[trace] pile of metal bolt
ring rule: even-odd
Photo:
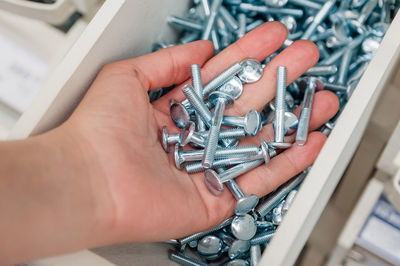
[[[181,103],[171,100],[171,116],[176,125],[182,129],[181,133],[168,135],[167,128],[163,129],[162,139],[165,150],[169,151],[169,144],[175,143],[175,161],[178,168],[185,162],[195,162],[184,165],[189,174],[205,170],[205,181],[210,191],[215,194],[220,194],[225,183],[237,199],[236,216],[230,218],[214,229],[170,242],[177,246],[177,251],[171,254],[171,259],[183,265],[207,265],[206,261],[213,264],[240,265],[256,265],[262,251],[268,243],[291,203],[301,182],[307,174],[308,169],[259,201],[254,195],[244,195],[234,178],[268,161],[280,149],[286,148],[290,145],[283,142],[283,135],[296,133],[296,143],[302,146],[306,140],[308,124],[314,91],[323,89],[333,91],[339,97],[341,106],[337,115],[319,129],[328,136],[336,121],[371,60],[400,5],[400,1],[390,0],[237,0],[195,0],[194,5],[184,17],[169,16],[168,24],[182,31],[178,45],[201,39],[211,39],[217,53],[253,29],[265,22],[274,20],[282,22],[288,29],[288,37],[281,50],[299,38],[314,41],[320,50],[320,61],[300,78],[288,86],[286,92],[285,68],[278,68],[276,101],[268,104],[260,114],[256,111],[249,111],[245,117],[231,117],[223,115],[225,107],[231,104],[240,96],[244,83],[254,82],[261,77],[262,67],[272,60],[279,50],[260,64],[251,59],[236,63],[203,87],[198,65],[192,66],[192,85],[186,85],[183,89],[187,99]],[[274,122],[275,142],[266,143],[262,139],[260,148],[256,146],[237,146],[238,139],[246,135],[255,136],[262,126]],[[150,100],[156,100],[172,88],[164,88],[150,93]],[[302,104],[302,112],[299,120],[290,112]],[[160,42],[152,46],[154,50],[170,46],[170,44]],[[189,144],[201,150],[181,151],[181,147]],[[230,129],[220,129],[221,125],[235,127]]]

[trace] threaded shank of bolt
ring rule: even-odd
[[[231,79],[238,73],[242,70],[242,66],[240,63],[236,62],[227,69],[221,73],[212,80],[205,85],[203,89],[203,96],[207,96],[210,93]]]
[[[191,85],[187,84],[182,89],[183,92],[195,110],[201,117],[205,123],[209,126],[211,122],[212,116],[209,110],[201,98],[198,97],[198,96]]]
[[[221,130],[220,133],[219,138],[221,139],[225,139],[238,138],[245,137],[246,134],[244,129],[242,128],[235,128],[231,129]]]
[[[193,258],[190,258],[176,252],[171,252],[170,255],[170,259],[175,262],[183,266],[204,266],[209,265]]]
[[[201,76],[200,67],[198,64],[193,64],[192,66],[191,64],[192,81],[193,87],[198,96],[202,99],[203,96],[202,91],[203,89]]]
[[[181,18],[174,16],[170,16],[166,19],[169,24],[177,26],[177,27],[191,31],[201,31],[203,28],[204,27],[200,24],[193,21],[187,19]]]
[[[259,245],[264,244],[270,241],[273,236],[274,236],[275,232],[269,232],[261,234],[257,236],[256,236],[250,240],[250,245]]]
[[[255,145],[251,145],[247,146],[242,146],[234,147],[223,149],[218,149],[216,152],[216,157],[220,158],[233,157],[240,157],[246,155],[254,155],[258,154],[259,150],[259,147]]]
[[[202,165],[207,168],[210,168],[213,164],[217,147],[218,143],[219,135],[219,128],[213,125],[210,130],[210,133],[207,139],[207,142],[203,156]]]
[[[287,78],[287,74],[286,67],[282,66],[279,66],[277,72],[277,84],[276,97],[275,104],[276,110],[284,110],[285,106],[286,83]]]

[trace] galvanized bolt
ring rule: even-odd
[[[302,105],[302,109],[299,121],[296,137],[296,141],[297,145],[303,146],[306,142],[308,134],[309,123],[311,116],[313,100],[314,94],[317,86],[315,77],[310,77],[307,81],[307,88],[305,92],[303,101]]]
[[[217,174],[214,170],[209,169],[205,171],[205,182],[209,191],[215,195],[220,195],[223,191],[223,184],[229,180],[231,180],[257,167],[261,165],[265,161],[261,160],[253,161],[237,165],[231,168],[220,174]]]
[[[255,60],[251,59],[246,59],[248,60],[245,60],[240,63],[242,66],[242,70],[238,72],[238,76],[242,82],[248,83],[252,83],[257,82],[261,78],[263,73],[263,69],[261,63]]]
[[[261,260],[261,250],[260,245],[254,245],[250,247],[250,266],[256,266],[258,265],[260,260]]]
[[[241,81],[238,77],[234,76],[234,77],[225,83],[220,87],[219,86],[218,91],[226,93],[233,96],[235,100],[239,98],[241,95],[243,91],[243,85]],[[208,101],[211,106],[213,106],[213,102]]]
[[[244,12],[252,11],[260,13],[276,15],[290,15],[294,17],[302,17],[304,14],[303,10],[299,9],[287,8],[270,8],[272,7],[254,5],[249,3],[241,3],[239,7],[240,10]]]
[[[256,233],[257,229],[254,218],[250,215],[248,214],[244,214],[246,215],[240,215],[235,217],[232,222],[230,227],[232,233],[237,239],[242,240],[249,240],[253,238]]]
[[[211,93],[209,97],[209,101],[215,104],[215,108],[214,115],[207,140],[206,147],[205,145],[204,155],[202,159],[202,164],[204,168],[211,168],[214,161],[216,151],[219,138],[219,133],[222,123],[223,116],[226,106],[233,104],[235,96],[220,91],[216,91]]]
[[[204,103],[202,99],[198,96],[193,87],[189,83],[182,88],[183,92],[194,109],[199,115],[206,125],[209,127],[211,126],[212,115],[208,108]]]
[[[193,64],[191,67],[192,80],[193,88],[201,100],[203,96],[203,88],[201,76],[200,67],[198,64]],[[196,120],[197,128],[199,131],[203,131],[206,130],[206,127],[204,122],[198,114],[196,112]]]
[[[267,231],[256,235],[250,240],[250,244],[251,246],[265,244],[269,242],[275,234],[275,231]]]
[[[253,136],[257,135],[257,134],[261,127],[261,117],[259,112],[255,110],[250,110],[244,117],[224,116],[223,119],[222,124],[232,126],[238,127],[242,127],[245,131],[247,135]]]
[[[316,76],[327,75],[331,75],[335,74],[338,70],[338,67],[335,65],[319,65],[311,68],[305,72],[305,75]]]
[[[214,0],[212,3],[210,10],[210,14],[207,18],[207,19],[201,38],[203,40],[208,40],[210,37],[211,32],[214,26],[218,13],[220,7],[222,3],[222,0]]]
[[[238,215],[243,215],[248,213],[257,205],[259,201],[258,197],[252,194],[245,195],[237,183],[234,180],[230,180],[226,182],[227,186],[232,193],[235,197],[237,201],[235,208],[235,214]]]
[[[285,200],[284,200],[280,202],[277,207],[274,208],[272,212],[272,221],[275,225],[279,225],[281,222],[283,218],[282,211],[283,204],[285,203]]]
[[[200,255],[207,256],[218,254],[222,249],[223,244],[222,240],[217,237],[212,235],[208,235],[199,240],[197,246],[197,250]]]
[[[286,196],[285,201],[285,203],[283,204],[281,212],[282,212],[282,216],[285,216],[287,212],[292,204],[297,193],[297,190],[293,190]]]
[[[186,128],[189,124],[190,119],[190,115],[187,109],[180,103],[176,101],[171,99],[170,102],[170,115],[172,120],[177,127],[182,128]]]
[[[195,21],[189,19],[177,17],[175,16],[170,16],[167,18],[167,22],[171,25],[187,30],[192,31],[201,31],[203,30],[203,26]]]
[[[322,7],[318,13],[317,13],[312,22],[308,27],[304,33],[302,37],[302,39],[310,39],[310,38],[313,34],[315,31],[317,27],[325,18],[333,7],[335,6],[336,0],[328,0]]]
[[[174,134],[168,134],[168,131],[166,126],[163,126],[162,130],[162,134],[161,136],[163,149],[168,153],[170,151],[170,147],[168,147],[172,144],[180,143],[182,139],[182,137],[180,133]]]

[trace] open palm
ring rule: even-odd
[[[81,103],[68,121],[64,124],[80,144],[90,165],[91,170],[88,177],[93,185],[92,192],[100,205],[105,226],[111,242],[134,241],[156,241],[180,237],[215,226],[233,213],[235,201],[229,191],[225,190],[221,196],[214,196],[206,188],[202,173],[190,175],[175,168],[172,154],[165,153],[160,142],[160,130],[165,124],[172,133],[179,132],[169,117],[169,99],[183,100],[182,85],[190,83],[190,64],[199,64],[202,68],[203,83],[206,83],[233,63],[248,58],[252,58],[261,61],[279,49],[286,38],[286,30],[280,23],[270,22],[259,27],[214,57],[213,45],[208,41],[200,41],[161,50],[152,54],[107,65],[99,74]],[[265,67],[262,79],[256,83],[245,85],[243,94],[226,113],[230,115],[242,116],[250,109],[260,110],[274,97],[277,65],[287,66],[289,84],[318,61],[318,49],[309,41],[297,41],[280,53]],[[268,167],[263,165],[237,179],[244,192],[263,196],[313,163],[325,140],[325,136],[318,132],[312,132],[309,137],[307,144],[301,147],[295,145],[272,159]],[[338,101],[335,95],[327,91],[321,91],[316,94],[310,126],[310,130],[316,129],[336,113],[338,106]],[[174,85],[181,84],[174,90],[150,105],[147,94],[148,90]],[[243,139],[240,145],[254,144],[258,145],[261,137],[268,141],[273,135],[272,126],[267,124],[257,137]]]

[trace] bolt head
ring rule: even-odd
[[[275,149],[285,149],[290,148],[292,144],[291,143],[287,143],[283,142],[282,143],[276,142],[269,142],[269,146],[270,145]]]
[[[215,91],[211,93],[210,94],[208,100],[214,105],[216,105],[218,101],[218,100],[222,99],[225,100],[226,106],[231,105],[234,103],[234,97],[231,95],[227,93],[220,91]]]
[[[161,137],[162,139],[162,145],[164,150],[168,153],[170,151],[168,141],[168,133],[167,126],[163,126],[162,131]]]
[[[285,112],[285,126],[286,136],[289,136],[295,133],[298,125],[298,119],[296,115],[291,112]]]
[[[250,242],[246,240],[235,240],[231,245],[229,248],[228,253],[228,255],[230,259],[234,259],[240,255],[246,252],[250,249]]]
[[[223,191],[223,184],[220,180],[219,176],[218,175],[214,170],[208,169],[204,172],[205,183],[208,189],[212,194],[216,195],[220,195]]]
[[[180,137],[181,137],[181,146],[186,146],[190,141],[195,131],[195,127],[196,127],[194,122],[190,121],[189,120],[188,128],[182,130]]]
[[[190,115],[186,108],[185,108],[183,104],[179,103],[180,102],[171,101],[170,110],[170,115],[172,120],[175,124],[176,126],[180,128],[184,128],[188,127],[190,119]]]
[[[268,6],[275,7],[281,7],[286,5],[288,1],[289,0],[264,0],[264,1]]]
[[[285,16],[280,19],[280,22],[286,26],[288,33],[293,33],[295,32],[297,28],[297,24],[296,19],[292,16]]]
[[[243,91],[243,85],[241,81],[238,77],[234,76],[231,80],[228,81],[217,90],[228,94],[234,97],[234,99],[238,99],[241,95]]]
[[[243,215],[248,213],[258,205],[259,199],[258,197],[252,194],[248,194],[250,195],[245,195],[245,196],[237,200],[236,206],[235,209],[235,214],[238,215]]]
[[[237,239],[242,240],[249,240],[254,237],[255,233],[256,235],[257,227],[254,218],[250,215],[249,214],[245,214],[245,215],[236,216],[233,220],[231,224],[231,229],[232,233]]]
[[[338,41],[342,42],[346,42],[351,40],[349,27],[346,21],[347,20],[341,19],[343,18],[339,18],[333,23],[332,30],[334,35],[337,39]]]
[[[199,241],[197,246],[197,250],[199,254],[205,256],[209,256],[217,254],[221,251],[223,244],[222,240],[221,239],[217,237],[212,235],[209,235],[204,237]]]
[[[247,135],[248,134],[250,136],[256,136],[261,127],[261,116],[259,112],[255,110],[251,110],[246,114],[245,119],[245,124],[244,129]]]
[[[180,170],[182,169],[182,165],[183,161],[180,155],[181,150],[180,149],[180,144],[178,143],[176,143],[174,153],[174,157],[176,168]]]
[[[256,82],[262,77],[263,73],[263,68],[261,63],[255,60],[251,59],[248,59],[241,62],[242,70],[238,73],[238,77],[242,82],[247,83],[252,83]]]

